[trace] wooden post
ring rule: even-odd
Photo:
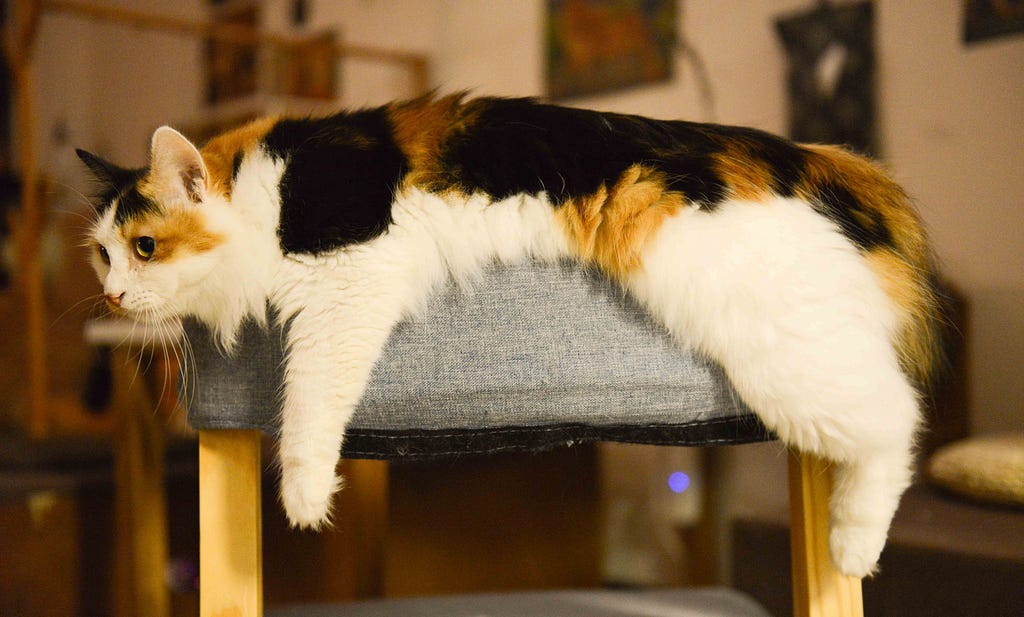
[[[354,544],[355,562],[354,593],[358,599],[380,598],[384,593],[385,546],[388,521],[388,491],[389,465],[386,461],[351,459],[343,462],[350,480],[347,490],[353,493],[353,508],[349,514],[353,519],[351,540]]]
[[[203,430],[199,434],[200,562],[200,617],[259,617],[263,614],[260,432],[253,430]]]
[[[794,617],[863,617],[863,606],[860,579],[843,575],[834,568],[829,551],[829,499],[831,487],[831,472],[826,462],[809,455],[790,452],[789,464],[790,507],[791,517],[791,548],[794,606]]]
[[[14,3],[8,31],[4,33],[3,47],[12,76],[17,110],[18,145],[22,187],[21,222],[17,235],[18,243],[20,279],[25,296],[26,330],[26,360],[28,375],[28,427],[30,434],[37,437],[45,434],[49,429],[45,338],[46,322],[42,275],[38,252],[44,217],[40,205],[39,180],[35,148],[35,85],[32,49],[40,17],[41,6],[38,0],[22,0]]]
[[[113,442],[116,488],[115,519],[117,523],[116,538],[115,615],[126,617],[137,615],[168,617],[170,613],[170,593],[165,579],[168,557],[168,533],[166,495],[164,480],[164,439],[162,422],[155,412],[156,402],[147,395],[141,381],[134,383],[136,361],[127,350],[116,354],[114,360],[117,427]]]

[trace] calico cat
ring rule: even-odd
[[[682,345],[691,345],[721,364],[741,397],[786,444],[837,462],[830,537],[832,557],[841,572],[861,577],[874,569],[899,498],[911,479],[912,444],[919,417],[918,389],[933,371],[939,319],[931,261],[921,225],[904,192],[869,161],[836,147],[797,144],[756,130],[572,109],[525,99],[429,97],[319,118],[264,118],[218,136],[199,149],[170,127],[154,132],[149,167],[126,170],[81,150],[79,155],[104,186],[92,235],[92,260],[111,305],[136,318],[158,321],[190,315],[208,324],[229,354],[243,319],[266,320],[268,305],[289,322],[280,444],[281,501],[293,526],[318,528],[329,519],[332,495],[340,485],[335,470],[347,422],[367,383],[371,369],[395,324],[415,311],[445,278],[472,279],[491,261],[574,260],[599,268],[637,299]]]

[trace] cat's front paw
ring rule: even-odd
[[[314,465],[306,463],[282,463],[281,499],[290,527],[317,530],[330,525],[332,495],[341,488],[343,480],[334,474],[334,465]]]
[[[886,541],[888,525],[868,525],[834,524],[830,532],[830,552],[834,565],[843,574],[859,578],[870,576],[876,572],[879,558]]]

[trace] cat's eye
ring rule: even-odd
[[[107,250],[104,246],[100,245],[98,249],[99,254],[104,264],[110,265],[110,259],[109,254]]]
[[[147,236],[143,236],[136,239],[135,246],[136,253],[144,260],[149,260],[152,256],[155,250],[155,240],[151,237]]]

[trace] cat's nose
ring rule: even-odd
[[[108,302],[112,305],[116,307],[120,307],[124,296],[124,291],[119,294],[115,295],[107,295],[106,297]]]

